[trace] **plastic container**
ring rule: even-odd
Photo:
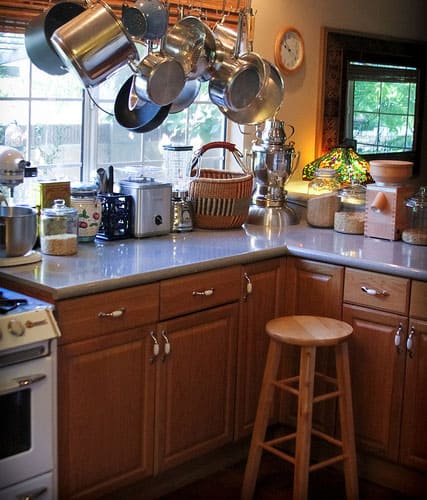
[[[78,242],[93,242],[97,234],[101,222],[102,206],[101,201],[97,195],[96,186],[92,184],[79,184],[71,186],[71,192],[70,205],[78,211]]]
[[[408,213],[408,227],[402,233],[402,239],[404,242],[416,245],[427,245],[427,187],[423,186],[410,198],[405,203]]]
[[[72,255],[77,253],[77,239],[78,213],[75,208],[67,207],[63,199],[55,199],[52,208],[46,208],[42,210],[40,224],[40,243],[42,253],[52,255]]]
[[[311,180],[308,186],[308,191],[309,197],[307,203],[307,222],[314,227],[330,228],[334,227],[334,215],[339,207],[339,201],[337,194],[340,187],[340,183],[337,176],[337,172],[333,169],[327,168],[317,169],[315,173],[315,177]]]

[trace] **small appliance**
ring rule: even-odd
[[[120,193],[131,196],[133,201],[133,210],[131,226],[131,235],[136,238],[140,238],[157,235],[166,234],[171,231],[171,209],[172,187],[171,183],[165,183],[156,181],[152,178],[146,177],[138,177],[120,181]]]

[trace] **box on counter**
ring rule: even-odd
[[[70,181],[39,181],[40,199],[40,208],[51,208],[55,199],[64,199],[66,206],[70,206],[70,194],[71,192]]]

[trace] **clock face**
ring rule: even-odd
[[[302,38],[299,32],[294,29],[286,29],[279,36],[276,43],[276,49],[275,54],[276,58],[276,62],[283,71],[287,73],[294,71],[300,67],[303,61],[304,55],[304,47]]]

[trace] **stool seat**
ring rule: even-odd
[[[350,325],[342,321],[327,317],[312,316],[304,315],[277,317],[266,324],[266,331],[269,336],[277,341],[299,346],[323,346],[334,345],[347,339],[352,334],[353,330]]]
[[[258,471],[263,451],[267,451],[294,465],[293,500],[307,500],[308,494],[309,472],[341,462],[344,470],[346,494],[347,500],[358,500],[358,481],[351,392],[350,374],[347,341],[352,334],[353,328],[345,322],[326,317],[303,315],[294,315],[272,319],[266,325],[266,332],[270,339],[263,379],[242,488],[241,500],[253,499]],[[296,431],[270,440],[265,440],[265,434],[270,418],[276,390],[286,391],[298,397],[298,402]],[[313,405],[337,397],[341,432],[339,437],[333,436],[312,428]],[[281,362],[287,362],[282,357],[282,349],[285,344],[290,344],[300,348],[299,374],[283,379],[278,378]],[[316,352],[318,347],[329,347],[335,350],[336,378],[316,371]],[[339,449],[337,454],[314,464],[310,464],[311,438],[312,434]],[[314,396],[315,377],[332,386],[332,390]],[[293,455],[289,454],[283,445],[291,440],[295,440],[295,451]]]

